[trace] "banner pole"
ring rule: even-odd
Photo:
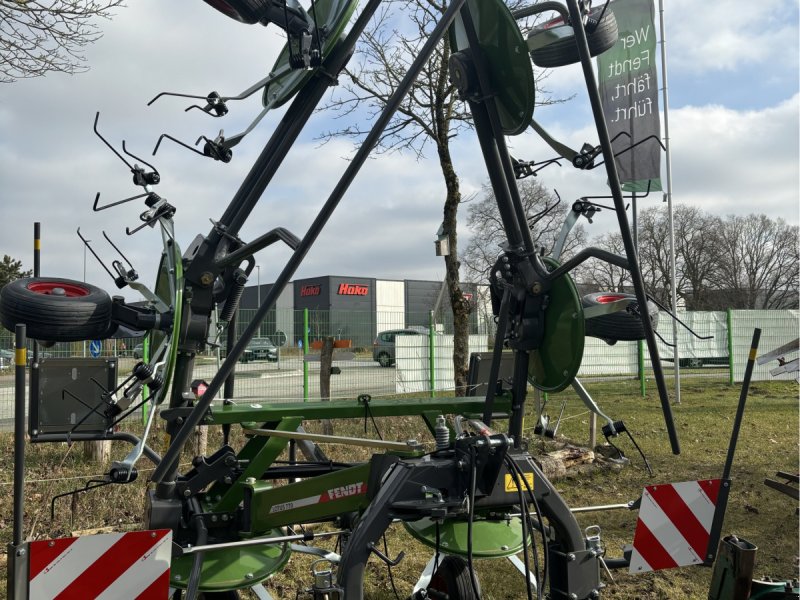
[[[664,115],[664,141],[666,160],[666,186],[665,199],[668,205],[669,240],[670,254],[671,304],[672,312],[677,315],[677,289],[674,219],[672,196],[672,178],[671,149],[669,131],[669,112],[665,25],[664,14],[664,0],[659,0],[660,33],[661,37],[661,60],[663,85],[662,90],[662,99]],[[673,334],[673,362],[675,391],[674,396],[674,403],[680,404],[681,400],[680,389],[680,368],[678,338],[678,327],[677,322],[674,318],[672,322]]]

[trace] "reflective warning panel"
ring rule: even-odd
[[[630,569],[631,574],[703,563],[708,546],[721,480],[716,479],[649,486],[644,488],[633,544]]]
[[[168,596],[172,532],[168,530],[152,530],[36,541],[29,544],[29,596],[31,600],[70,599],[94,599],[117,600],[124,598],[134,600],[162,600]]]

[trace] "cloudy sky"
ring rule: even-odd
[[[200,2],[135,0],[102,25],[104,37],[86,51],[89,73],[71,76],[57,74],[0,86],[0,254],[12,255],[31,268],[33,222],[43,223],[43,275],[83,279],[84,250],[75,232],[79,226],[103,256],[113,257],[101,234],[104,230],[131,259],[145,282],[150,283],[160,251],[160,236],[150,228],[128,238],[124,227],[136,225],[143,205],[132,203],[96,214],[90,208],[97,191],[105,203],[138,193],[126,168],[91,133],[95,111],[101,111],[100,129],[115,146],[125,139],[130,150],[148,160],[157,137],[164,131],[189,142],[204,134],[212,137],[223,127],[228,136],[244,129],[260,107],[258,96],[232,105],[229,116],[214,120],[197,111],[184,112],[186,100],[165,98],[148,108],[145,103],[160,91],[235,94],[266,75],[283,43],[270,28],[237,24]],[[729,0],[725,2],[665,0],[674,199],[718,214],[758,212],[798,224],[798,6],[796,0]],[[395,154],[368,161],[299,271],[297,278],[328,274],[380,277],[441,279],[443,262],[434,256],[433,241],[441,220],[444,192],[435,157],[419,161],[411,155]],[[231,164],[215,163],[166,142],[153,161],[163,177],[157,191],[177,207],[176,228],[182,246],[210,228],[209,218],[218,219],[285,110],[272,112],[236,149]],[[314,116],[240,234],[247,240],[280,225],[301,237],[347,164],[353,145],[343,139],[320,148],[314,136],[334,126],[323,112]],[[572,147],[597,140],[579,67],[553,70],[546,86],[555,97],[575,97],[567,103],[537,111],[537,120]],[[582,174],[567,166],[543,170],[539,179],[567,199],[607,193],[603,169]],[[486,177],[474,135],[464,134],[455,141],[454,156],[465,194],[479,190]],[[532,132],[509,140],[518,158],[542,160],[553,155]],[[262,284],[274,280],[289,254],[276,246],[258,254]],[[86,279],[111,291],[111,281],[89,255]],[[614,216],[605,212],[589,228],[590,236],[614,228]],[[655,193],[642,204],[661,202]],[[470,232],[461,229],[462,245]]]

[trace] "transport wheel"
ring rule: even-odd
[[[551,68],[569,65],[580,61],[572,24],[564,23],[563,18],[559,17],[541,25],[534,27],[528,36],[527,42],[534,65],[544,68]],[[597,56],[612,47],[618,39],[618,28],[616,19],[611,8],[606,9],[603,5],[591,9],[585,26],[588,44],[591,56]]]
[[[265,17],[270,7],[270,3],[266,0],[204,0],[210,5],[224,14],[238,21],[248,24],[255,24]]]
[[[618,341],[631,341],[645,339],[644,326],[638,310],[638,302],[635,295],[612,292],[598,292],[583,296],[582,303],[584,308],[605,304],[622,300],[628,300],[629,302],[625,309],[611,313],[586,319],[586,335],[603,339],[612,344]],[[653,329],[658,325],[658,308],[652,301],[648,301],[648,309]]]
[[[392,366],[393,362],[391,358],[388,353],[383,352],[378,355],[378,361],[381,367],[385,367],[384,368]]]
[[[458,556],[447,555],[440,563],[427,588],[428,592],[435,591],[429,597],[433,598],[442,597],[434,594],[436,592],[447,595],[450,600],[480,600],[480,596],[476,596],[471,581],[467,562]],[[480,594],[480,587],[478,586],[478,594]]]
[[[104,338],[112,330],[111,323],[112,300],[105,291],[88,283],[65,279],[39,277],[18,279],[7,284],[0,292],[0,321],[4,327],[13,331],[16,324],[26,324],[28,338],[60,342],[65,342]]]

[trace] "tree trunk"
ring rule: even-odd
[[[101,465],[107,464],[110,459],[111,449],[111,442],[109,439],[104,441],[90,441],[84,442],[84,455],[86,459]]]
[[[321,350],[320,363],[320,396],[323,401],[330,401],[330,385],[333,349],[333,337],[326,336],[323,341],[323,345]],[[332,422],[328,419],[322,419],[323,433],[327,435],[333,435],[333,429]]]
[[[445,277],[454,321],[454,340],[453,359],[455,395],[460,396],[466,395],[469,346],[468,342],[470,305],[463,295],[460,285],[460,262],[458,256],[457,233],[457,213],[461,198],[459,181],[451,160],[447,137],[438,146],[440,164],[446,183],[447,194],[444,207],[443,228],[449,239],[449,254],[445,256],[446,273]]]
[[[208,426],[198,426],[194,430],[190,445],[192,454],[192,456],[203,456],[206,454],[208,441]]]

